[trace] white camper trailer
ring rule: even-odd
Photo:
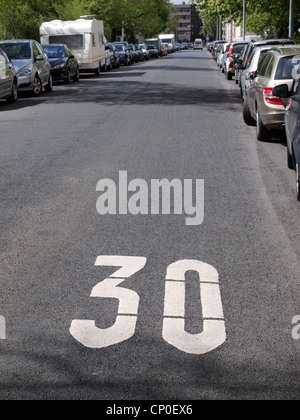
[[[100,74],[101,68],[105,68],[106,64],[105,40],[104,33],[104,26],[103,22],[95,19],[83,18],[75,21],[62,21],[58,20],[43,23],[40,28],[41,45],[62,44],[67,45],[74,53],[79,63],[80,71],[83,72],[93,72],[96,74]]]

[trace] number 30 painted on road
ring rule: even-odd
[[[167,270],[164,308],[163,337],[167,343],[186,353],[199,355],[208,353],[221,346],[226,340],[226,331],[219,284],[219,275],[215,268],[200,261],[192,260],[182,260],[170,265]],[[114,266],[122,268],[100,283],[93,289],[91,297],[102,298],[115,298],[119,300],[119,309],[115,324],[107,329],[101,329],[96,327],[95,321],[79,320],[74,320],[71,325],[70,332],[73,337],[87,348],[100,349],[123,342],[131,338],[135,333],[140,299],[137,293],[131,290],[119,287],[128,278],[142,270],[146,266],[147,259],[143,257],[99,256],[96,262],[95,266]],[[190,334],[185,331],[185,279],[187,271],[194,271],[199,273],[202,309],[204,322],[204,331],[199,334]]]

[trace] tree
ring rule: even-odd
[[[257,1],[246,0],[246,6],[247,14],[246,16],[247,30],[252,31],[259,35],[270,38],[277,37],[282,37],[286,38],[288,36],[289,16],[289,0],[255,0]],[[191,0],[191,2],[197,4],[205,21],[209,23],[210,27],[218,19],[224,21],[234,20],[238,23],[242,23],[243,13],[243,0]],[[300,2],[295,2],[295,22],[300,18]],[[298,28],[295,24],[295,37],[298,33]]]

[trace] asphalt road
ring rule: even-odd
[[[300,250],[299,203],[295,200],[295,174],[286,168],[286,147],[281,137],[269,143],[257,143],[254,129],[243,124],[238,87],[224,78],[207,52],[186,51],[161,59],[104,74],[98,78],[87,76],[68,87],[58,84],[52,94],[44,94],[38,99],[22,97],[16,107],[0,103],[0,227],[1,243],[0,266],[0,314],[6,321],[5,339],[0,339],[0,399],[197,400],[214,399],[300,399],[300,342],[292,338],[292,317],[300,314],[299,263]],[[144,180],[149,187],[152,179],[205,180],[205,221],[199,226],[186,226],[186,214],[100,215],[95,207],[101,193],[95,190],[100,179],[112,179],[118,187],[119,171],[127,172],[128,180]],[[126,281],[119,286],[128,290],[110,287],[116,267],[95,265],[99,256],[144,257],[124,262],[127,269],[136,267],[135,273],[115,274]],[[167,268],[177,262],[177,271],[166,278]],[[115,292],[122,294],[119,312]],[[193,269],[200,266],[201,294],[200,300],[199,274]],[[120,258],[113,258],[114,264],[121,266]],[[211,277],[218,271],[219,283]],[[89,326],[83,321],[94,320]],[[221,328],[215,332],[213,324]]]

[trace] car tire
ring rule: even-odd
[[[34,79],[34,82],[32,90],[32,95],[35,97],[37,97],[41,95],[42,91],[42,83],[38,75],[36,75]]]
[[[256,122],[255,119],[252,118],[249,106],[248,100],[246,97],[245,100],[243,102],[243,118],[246,125],[251,126],[256,126]]]
[[[227,80],[232,80],[232,73],[228,72],[226,72],[226,76]]]
[[[15,79],[12,86],[12,91],[11,95],[7,98],[7,103],[13,104],[17,102],[18,98],[17,82]]]
[[[80,73],[78,67],[76,73],[76,74],[73,79],[74,82],[79,82],[80,78]]]
[[[53,90],[53,80],[51,74],[50,75],[48,80],[48,84],[45,87],[45,91],[49,93],[51,93]]]
[[[94,74],[95,76],[99,76],[101,73],[101,64],[100,62],[98,68],[94,70]]]
[[[289,169],[294,170],[295,170],[294,160],[292,154],[290,153],[288,145],[287,146],[287,165]]]
[[[259,114],[259,112],[257,109],[257,113],[256,128],[257,140],[262,142],[266,142],[271,140],[271,136],[272,132],[265,127],[263,123]]]
[[[72,80],[71,77],[69,69],[66,78],[65,76],[64,83],[66,84],[70,84]]]

